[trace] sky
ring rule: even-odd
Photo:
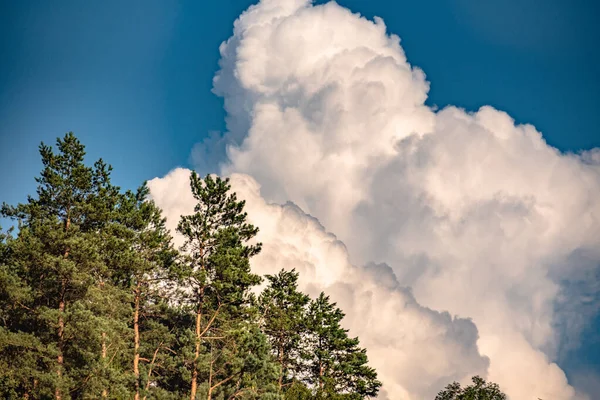
[[[443,314],[428,314],[428,308],[472,319],[485,343],[477,352],[471,340],[454,339],[465,349],[465,364],[475,370],[484,368],[483,356],[491,358],[491,372],[519,392],[524,389],[493,367],[509,360],[495,358],[492,343],[496,328],[489,318],[468,306],[477,296],[450,303],[456,294],[430,296],[439,281],[417,275],[441,260],[458,267],[444,275],[446,279],[462,278],[458,265],[470,265],[496,255],[500,258],[497,269],[522,262],[531,272],[520,277],[521,271],[499,276],[493,271],[468,270],[470,280],[506,279],[506,286],[490,307],[514,319],[521,315],[543,326],[537,330],[514,329],[510,340],[527,342],[522,351],[536,361],[539,348],[550,361],[556,361],[581,391],[590,391],[600,374],[599,323],[584,323],[572,316],[581,314],[585,321],[597,321],[596,292],[585,280],[596,281],[599,258],[587,248],[596,244],[591,238],[597,231],[597,177],[592,170],[598,158],[593,153],[575,161],[563,155],[600,147],[599,114],[600,73],[597,46],[600,29],[595,22],[599,6],[592,1],[524,0],[473,2],[469,0],[408,2],[347,0],[329,8],[291,6],[292,1],[267,0],[233,30],[233,23],[252,1],[158,1],[52,2],[31,0],[23,2],[0,1],[0,170],[0,201],[19,202],[35,189],[33,178],[40,168],[37,146],[72,130],[87,145],[90,159],[102,157],[115,167],[114,180],[126,189],[160,176],[167,183],[178,177],[167,173],[177,167],[245,174],[237,180],[260,216],[269,203],[293,201],[300,209],[284,205],[278,213],[295,215],[293,221],[281,219],[278,235],[291,235],[289,225],[311,226],[307,212],[345,243],[348,252],[338,264],[341,272],[369,262],[386,263],[401,286],[410,286],[416,295],[394,291],[402,303],[411,298],[419,318],[431,318],[431,325],[468,332],[476,328],[461,320],[448,324]],[[469,227],[519,224],[529,207],[520,203],[481,206],[485,191],[474,201],[467,185],[462,199],[449,196],[443,182],[427,187],[414,182],[442,180],[444,170],[470,177],[473,165],[459,165],[462,156],[477,163],[482,151],[497,174],[485,178],[498,183],[488,190],[551,205],[561,218],[540,217],[540,227],[556,222],[567,237],[556,233],[542,245],[558,249],[561,242],[573,240],[568,249],[535,253],[530,249],[518,259],[505,259],[481,244],[469,257],[452,254],[429,233],[442,229],[429,214],[439,206],[468,221],[476,212],[498,215],[499,222],[480,218]],[[365,81],[381,80],[379,89],[362,88],[390,119],[401,118],[393,132],[365,110],[370,106],[338,95],[331,81],[321,97],[302,97],[317,84],[312,75],[286,71],[287,65],[305,65],[288,52],[290,47],[305,55],[322,50],[309,40],[313,32],[346,32],[351,39],[356,28],[373,41],[362,44],[372,52],[392,57],[398,65],[365,72]],[[343,164],[322,163],[323,170],[346,170],[348,186],[368,178],[369,188],[336,187],[345,197],[327,191],[332,184],[323,177],[323,190],[314,193],[302,177],[315,171],[294,169],[316,152],[342,157]],[[486,104],[509,114],[517,124],[532,124],[545,140],[529,139],[500,150],[491,140],[480,143],[479,128],[498,134],[531,137],[488,108],[474,116],[450,110],[432,116],[428,109],[442,109],[450,105],[475,112]],[[318,141],[302,159],[292,152],[288,160],[272,158],[259,133],[281,146],[308,138],[302,127],[307,120],[329,140]],[[278,34],[254,47],[244,44],[254,25],[273,12],[297,28],[272,25]],[[272,102],[274,92],[293,110],[297,101],[303,121],[291,116],[274,116],[257,107]],[[394,150],[406,155],[383,166],[369,164],[372,156],[387,157],[389,151],[376,144],[403,138]],[[409,248],[390,241],[387,248],[359,241],[351,232],[358,227],[373,229],[372,243],[382,243],[381,237],[405,240]],[[348,9],[369,18],[381,17],[388,29],[382,33],[339,11]],[[214,146],[207,138],[228,132],[236,150],[225,156],[222,146]],[[336,121],[338,107],[353,109],[360,120],[344,120],[326,129],[328,120]],[[389,394],[421,395],[429,390],[400,383]],[[426,75],[391,73],[386,68],[405,70],[404,53],[410,65],[420,68]],[[336,132],[358,132],[353,147],[343,147]],[[540,310],[520,298],[537,295],[553,309]],[[406,193],[419,190],[438,202],[424,205]],[[334,277],[317,274],[314,282],[335,291]],[[381,133],[367,142],[358,126],[362,122]],[[309,232],[315,243],[329,242],[330,238],[316,226]],[[407,139],[411,133],[434,130],[433,140]],[[293,82],[305,92],[291,93],[273,84]],[[364,199],[388,206],[389,216],[369,207]],[[401,51],[385,41],[386,33],[400,36]],[[413,153],[420,153],[431,171],[410,162]],[[412,218],[404,216],[397,199],[414,206]],[[227,49],[250,49],[249,58],[228,55]],[[558,301],[565,293],[594,301]],[[403,183],[395,190],[382,191],[389,179]],[[316,62],[303,67],[310,72],[328,71]],[[233,34],[241,43],[218,48]],[[443,370],[427,375],[432,380],[449,377]],[[264,199],[254,193],[252,181],[262,185]],[[348,38],[332,47],[355,48]],[[344,61],[348,66],[363,62],[359,55]],[[385,268],[378,268],[373,281],[376,288]],[[397,215],[397,226],[385,225],[390,215]],[[513,242],[505,241],[509,252],[520,253]],[[552,276],[547,285],[536,286],[541,277]],[[418,239],[431,245],[418,253]],[[577,213],[591,216],[593,222],[580,221]],[[168,214],[172,205],[167,197],[162,204]],[[280,143],[274,126],[287,135]],[[524,229],[534,240],[539,231]],[[457,346],[443,342],[450,354]],[[213,78],[219,69],[221,78],[213,86]],[[553,333],[544,332],[545,323],[552,325]],[[439,131],[456,140],[444,141]],[[439,156],[452,149],[447,161]],[[512,154],[506,161],[495,154]],[[290,81],[277,80],[288,72]],[[320,114],[303,103],[315,104]],[[345,209],[352,218],[337,215]],[[496,244],[507,238],[490,237]],[[464,149],[479,148],[473,155]],[[412,258],[429,259],[421,264]]]
[[[32,0],[18,2],[2,0],[0,8],[0,167],[13,173],[0,175],[0,183],[5,201],[18,202],[34,187],[33,177],[39,169],[37,147],[41,140],[51,144],[57,136],[73,130],[87,145],[91,158],[103,157],[115,167],[117,182],[126,187],[134,187],[144,180],[165,173],[175,166],[189,166],[190,148],[211,132],[225,130],[222,100],[211,93],[213,75],[218,68],[219,44],[230,36],[233,22],[252,2],[239,0],[207,1],[123,1],[85,2],[70,0],[55,2]],[[600,146],[598,103],[600,90],[599,55],[595,45],[600,35],[595,19],[598,6],[592,1],[545,1],[541,8],[535,0],[478,2],[441,0],[420,2],[347,0],[339,3],[369,17],[382,16],[391,32],[398,34],[411,62],[424,70],[432,84],[428,103],[442,107],[451,103],[472,110],[488,104],[508,112],[520,122],[532,123],[542,132],[549,144],[565,151],[575,151]]]

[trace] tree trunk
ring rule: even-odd
[[[323,369],[324,369],[322,364],[320,361],[319,366],[319,388],[322,389],[323,387]]]
[[[104,373],[105,378],[106,376],[106,369],[107,355],[106,336],[106,332],[102,332],[102,362]],[[102,398],[107,398],[108,396],[108,392],[106,388],[105,387],[102,391]]]
[[[135,379],[135,395],[134,400],[140,400],[140,382],[139,361],[140,357],[139,352],[140,343],[139,324],[139,309],[140,303],[139,282],[135,291],[134,308],[133,322],[134,332],[134,351],[133,368]]]
[[[195,354],[193,368],[191,385],[191,389],[190,400],[196,400],[197,385],[198,373],[197,366],[197,362],[200,354],[201,334],[201,324],[202,310],[200,305],[197,310],[196,317],[196,327],[195,331],[196,335]],[[209,400],[210,398],[210,391],[209,393]]]
[[[146,400],[151,381],[152,370],[155,364],[156,359],[159,352],[163,344],[163,342],[161,342],[155,351],[152,359],[149,365],[147,376],[147,379],[145,387],[145,388],[146,393],[142,400]]]

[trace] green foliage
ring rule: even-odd
[[[71,392],[84,393],[91,382],[87,377],[99,368],[98,361],[99,350],[101,333],[92,328],[97,326],[98,318],[89,308],[88,294],[105,271],[100,255],[102,242],[99,233],[109,219],[117,198],[118,189],[110,184],[109,169],[100,159],[93,168],[83,164],[84,146],[70,133],[57,140],[58,153],[43,143],[40,147],[43,169],[38,181],[37,197],[29,197],[27,203],[13,207],[3,205],[3,215],[17,220],[19,224],[18,237],[8,242],[9,249],[8,266],[19,279],[12,288],[20,287],[27,293],[13,317],[5,326],[13,333],[20,332],[35,336],[42,351],[32,356],[31,368],[35,373],[24,378],[29,382],[20,384],[19,393],[43,397],[53,392],[56,397],[68,398]]]
[[[249,259],[260,251],[260,244],[249,244],[259,230],[246,221],[247,215],[243,210],[245,202],[237,200],[235,193],[231,193],[228,179],[214,178],[209,175],[202,179],[192,172],[190,180],[192,194],[198,202],[192,215],[182,217],[177,229],[186,239],[183,249],[186,254],[180,273],[181,288],[187,293],[183,296],[184,302],[195,315],[195,324],[191,324],[187,334],[189,345],[182,362],[190,367],[191,398],[200,395],[209,399],[234,395],[247,398],[265,395],[271,391],[269,382],[274,381],[278,371],[272,360],[266,340],[254,320],[255,300],[249,289],[261,282],[260,276],[251,273]],[[200,381],[205,383],[198,387]]]
[[[269,284],[259,298],[259,307],[262,318],[262,327],[271,344],[273,353],[281,369],[278,383],[280,392],[284,392],[285,398],[314,399],[360,399],[377,396],[381,384],[377,379],[376,371],[368,366],[366,350],[360,348],[358,338],[349,338],[347,330],[342,328],[340,324],[344,316],[343,312],[323,293],[316,299],[311,301],[308,296],[298,291],[298,274],[294,271],[281,270],[277,275],[267,276]]]
[[[248,223],[243,201],[238,201],[227,179],[209,176],[203,179],[193,172],[190,178],[192,193],[198,202],[192,215],[182,217],[177,230],[186,240],[181,252],[174,249],[160,209],[150,200],[148,187],[144,184],[136,191],[122,191],[111,183],[111,167],[100,160],[90,167],[84,163],[85,148],[71,132],[57,140],[56,150],[42,143],[40,148],[43,170],[37,179],[37,192],[23,204],[2,206],[2,216],[12,218],[18,225],[18,232],[0,232],[0,398],[70,399],[127,398],[168,400],[186,398],[227,399],[362,399],[376,394],[380,384],[373,369],[367,366],[367,355],[339,324],[344,314],[323,295],[313,302],[297,288],[298,274],[294,271],[268,276],[269,286],[257,299],[251,290],[262,281],[250,268],[250,260],[262,247],[254,240],[259,229]]]
[[[308,333],[303,355],[309,372],[306,382],[317,389],[317,398],[336,398],[335,393],[349,399],[360,399],[376,396],[381,385],[377,378],[375,370],[367,365],[368,360],[365,349],[360,348],[358,338],[351,338],[347,336],[348,331],[341,327],[340,323],[345,314],[322,292],[317,299],[311,301],[307,314]]]
[[[143,279],[145,289],[151,285],[144,277],[164,275],[161,269],[174,255],[159,209],[145,199],[149,190],[144,186],[135,194],[129,192],[122,194],[110,181],[111,168],[100,159],[91,168],[84,164],[84,146],[70,133],[57,140],[57,152],[43,144],[39,147],[44,167],[38,181],[37,197],[29,197],[27,203],[12,207],[4,204],[2,214],[19,221],[18,237],[5,240],[0,278],[3,282],[2,305],[5,314],[2,337],[3,355],[20,354],[23,365],[6,369],[16,372],[10,383],[3,384],[2,389],[19,396],[75,398],[130,397],[132,385],[133,336],[131,322],[133,303],[132,282]],[[145,290],[141,305],[157,304]]]
[[[473,384],[468,386],[462,387],[458,382],[454,382],[446,386],[447,387],[436,395],[435,400],[506,400],[507,396],[502,392],[497,384],[491,382],[487,382],[479,376],[475,376],[472,378]]]
[[[261,244],[250,245],[246,243],[258,233],[258,228],[246,222],[247,214],[242,210],[246,202],[237,200],[235,193],[230,193],[229,179],[214,178],[208,175],[203,180],[193,171],[190,177],[191,192],[198,202],[194,209],[194,214],[181,217],[177,230],[186,240],[182,249],[187,255],[186,262],[181,264],[181,272],[182,282],[192,291],[190,301],[195,304],[199,301],[204,301],[203,296],[208,296],[208,291],[213,292],[213,299],[233,305],[242,305],[248,288],[259,283],[261,278],[250,272],[249,258],[260,252]]]
[[[301,382],[297,381],[292,381],[286,388],[284,396],[284,400],[312,400],[316,397],[313,395],[313,391],[306,386],[306,385]]]
[[[148,187],[144,184],[135,192],[128,191],[120,197],[115,221],[108,228],[105,242],[106,262],[112,272],[111,281],[122,293],[122,300],[127,306],[127,314],[124,318],[133,332],[128,333],[130,349],[128,356],[128,364],[134,368],[131,378],[137,396],[154,396],[161,392],[160,377],[166,365],[172,364],[170,347],[175,343],[174,327],[169,327],[164,317],[170,313],[168,301],[168,296],[174,282],[172,272],[179,254],[171,246],[171,239],[160,210],[148,197],[149,193]]]
[[[280,368],[280,375],[278,381],[278,385],[280,389],[291,385],[298,375],[302,373],[301,344],[304,332],[306,332],[305,317],[306,307],[310,300],[308,296],[298,291],[298,274],[294,270],[290,271],[281,270],[277,275],[266,275],[270,285],[259,296],[259,308],[262,319],[262,329],[269,339],[270,344],[274,352],[275,358]]]

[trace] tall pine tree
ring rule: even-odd
[[[305,382],[316,391],[316,399],[362,399],[376,396],[381,385],[377,378],[376,371],[367,365],[368,361],[365,349],[360,348],[358,338],[348,338],[348,330],[341,327],[340,323],[345,314],[322,292],[317,299],[311,301],[307,314],[308,333],[305,339],[303,356],[306,362],[307,374]]]
[[[14,254],[11,234],[0,232],[0,372],[0,398],[32,398],[35,382],[39,382],[38,366],[45,362],[51,362],[50,356],[34,333],[35,315],[32,302],[33,298],[31,289],[21,277],[23,271],[18,269],[18,264],[14,262]]]
[[[171,353],[170,347],[175,341],[173,330],[165,321],[166,316],[171,315],[171,306],[168,296],[173,284],[172,268],[177,260],[178,254],[172,247],[171,239],[160,210],[148,197],[150,193],[145,183],[135,192],[127,191],[121,198],[115,223],[111,226],[110,235],[113,253],[108,255],[108,262],[112,264],[113,280],[116,285],[127,293],[129,315],[127,319],[132,330],[130,340],[132,351],[129,362],[133,372],[133,398],[137,400],[151,396],[156,397],[156,393],[161,389],[160,383]]]
[[[185,361],[190,367],[190,399],[196,399],[199,389],[199,382],[203,382],[201,394],[209,400],[218,396],[264,396],[271,390],[268,375],[276,376],[277,370],[271,361],[265,337],[261,334],[253,320],[254,299],[250,292],[251,287],[261,282],[260,277],[250,271],[249,259],[260,251],[260,244],[249,244],[259,229],[246,222],[247,215],[243,210],[245,202],[237,200],[235,193],[231,193],[228,179],[214,178],[209,175],[202,179],[193,171],[190,179],[192,193],[198,202],[192,215],[182,217],[177,229],[186,239],[183,249],[188,256],[181,273],[185,302],[194,313],[194,328],[189,340],[193,347]]]
[[[231,399],[360,399],[376,395],[380,384],[373,369],[368,367],[366,354],[339,324],[344,314],[323,294],[314,302],[297,290],[298,275],[294,270],[267,277],[270,283],[258,299],[251,291],[262,279],[250,271],[250,259],[260,251],[260,245],[253,241],[259,229],[248,223],[243,201],[238,201],[227,180],[210,176],[202,179],[193,173],[190,178],[192,192],[198,202],[192,215],[182,217],[177,230],[186,238],[182,254],[174,250],[160,210],[150,200],[147,186],[123,193],[110,182],[111,168],[100,159],[91,167],[84,164],[85,148],[71,132],[57,140],[57,149],[41,144],[43,169],[38,181],[37,195],[16,206],[2,205],[2,216],[11,218],[18,224],[17,235],[0,232],[0,398],[75,399],[120,398],[173,400],[182,398]]]
[[[27,290],[27,332],[33,334],[43,350],[36,357],[37,369],[24,389],[24,394],[40,398],[52,395],[57,399],[70,398],[72,393],[80,392],[88,383],[90,376],[95,374],[95,360],[100,354],[100,334],[92,328],[96,322],[87,305],[88,290],[95,285],[104,268],[99,253],[101,242],[98,233],[106,223],[109,212],[102,212],[102,207],[111,208],[111,188],[106,167],[100,160],[93,168],[84,164],[85,148],[71,132],[57,140],[57,154],[50,146],[40,145],[43,168],[41,175],[36,180],[38,184],[37,197],[29,197],[27,202],[14,207],[3,205],[3,215],[18,220],[19,230],[17,238],[10,241],[10,267],[20,278],[19,285]]]
[[[294,271],[281,270],[277,275],[267,275],[269,284],[259,297],[259,306],[262,318],[262,327],[269,340],[281,371],[278,381],[279,391],[284,393],[286,399],[361,399],[376,396],[381,385],[374,369],[368,366],[366,351],[360,348],[358,338],[349,338],[346,330],[340,324],[344,316],[343,312],[322,293],[313,301],[306,295],[298,291],[298,274]]]
[[[280,374],[278,380],[278,392],[284,392],[302,376],[301,347],[303,337],[306,333],[306,308],[311,298],[298,290],[298,274],[295,270],[289,271],[282,270],[278,274],[265,276],[270,283],[261,294],[259,298],[259,305],[262,321],[262,329],[268,338],[280,368]]]

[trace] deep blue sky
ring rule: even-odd
[[[130,189],[147,179],[162,175],[177,166],[188,166],[190,150],[210,131],[225,129],[222,102],[211,93],[211,80],[218,66],[218,45],[231,35],[233,21],[251,2],[246,0],[146,0],[132,1],[113,0],[93,1],[70,0],[0,0],[0,201],[19,202],[36,187],[33,180],[40,168],[36,146],[42,141],[50,143],[68,131],[74,131],[88,146],[89,158],[103,157],[115,167],[115,181]],[[424,70],[432,83],[429,104],[442,107],[451,104],[474,110],[487,103],[510,113],[517,121],[535,124],[550,144],[566,152],[600,146],[600,103],[599,6],[594,0],[425,0],[421,1],[343,0],[338,2],[370,18],[376,15],[383,17],[390,31],[399,35],[410,62]],[[600,371],[600,344],[571,355],[568,365],[589,365]]]
[[[21,200],[34,188],[33,177],[39,169],[37,146],[41,140],[52,143],[56,137],[72,130],[87,144],[91,158],[103,157],[115,167],[115,180],[123,186],[135,187],[142,181],[165,173],[176,166],[187,166],[191,147],[211,131],[224,129],[222,102],[211,93],[211,80],[217,68],[219,44],[230,36],[234,19],[252,2],[247,0],[161,1],[0,0],[0,169],[0,198],[11,203]],[[482,105],[489,104],[507,111],[520,122],[531,122],[542,131],[548,142],[562,150],[575,151],[600,145],[600,115],[597,111],[600,100],[600,58],[597,47],[600,31],[595,19],[600,8],[591,0],[496,0],[482,1],[460,0],[398,1],[376,0],[341,0],[341,4],[370,18],[374,15],[384,17],[390,31],[400,35],[410,62],[423,68],[432,84],[429,103],[441,106],[452,104],[475,110]]]

